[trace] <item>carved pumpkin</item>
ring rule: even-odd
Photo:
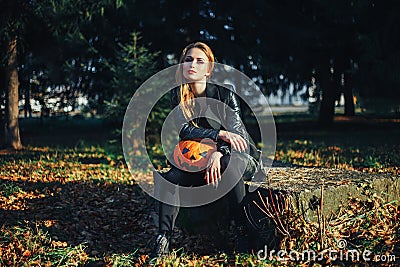
[[[192,172],[196,172],[205,171],[208,165],[209,159],[213,152],[217,150],[215,142],[210,139],[204,139],[199,141],[193,140],[184,140],[179,142],[176,146],[174,150],[174,161],[176,166],[182,170]]]

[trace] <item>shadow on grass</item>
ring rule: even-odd
[[[20,120],[20,127],[22,144],[34,147],[39,146],[49,146],[63,148],[71,148],[95,145],[105,145],[109,140],[118,139],[118,136],[115,131],[119,129],[102,119],[92,118],[82,118],[82,119],[62,117],[51,117],[42,119],[38,118],[29,118]]]
[[[66,183],[54,182],[47,183],[39,182],[13,182],[15,186],[19,188],[19,193],[14,193],[13,197],[23,196],[24,192],[29,193],[25,198],[8,205],[9,210],[0,209],[0,224],[4,226],[14,226],[22,223],[35,222],[42,224],[43,230],[48,231],[52,239],[62,241],[74,246],[84,243],[88,245],[88,253],[94,256],[113,253],[131,253],[137,249],[144,253],[149,252],[149,246],[154,235],[154,226],[149,212],[153,207],[154,201],[142,193],[137,185],[126,185],[115,183],[93,182],[70,182]]]

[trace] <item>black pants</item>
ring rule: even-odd
[[[256,161],[250,156],[243,153],[233,153],[230,155],[226,155],[221,158],[221,169],[222,179],[220,182],[233,188],[228,192],[230,200],[231,208],[236,225],[245,225],[246,221],[242,204],[242,202],[246,194],[244,180],[251,179],[256,170]],[[168,173],[163,177],[173,184],[185,187],[198,187],[206,184],[204,177],[204,172],[200,173],[189,173],[176,168],[177,167],[172,167]],[[180,207],[179,203],[172,205],[161,202],[159,204],[159,232],[170,232],[174,229],[175,222],[179,212]],[[165,190],[155,182],[155,190],[161,199],[176,197],[177,193],[172,190]],[[213,187],[210,183],[208,186]],[[228,163],[230,163],[228,168],[227,169]]]

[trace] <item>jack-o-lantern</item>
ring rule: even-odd
[[[217,149],[215,142],[210,139],[204,139],[199,141],[195,140],[183,140],[179,142],[176,146],[174,150],[174,161],[176,166],[182,170],[190,172],[196,172],[205,171],[208,165],[209,158]]]

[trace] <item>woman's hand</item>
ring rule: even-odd
[[[240,152],[244,152],[245,151],[247,147],[247,143],[243,137],[238,134],[237,134],[223,130],[220,130],[218,136],[219,138],[226,142],[229,142],[231,145],[232,149],[236,150]]]
[[[212,183],[216,188],[218,185],[218,183],[221,179],[221,165],[220,160],[223,156],[221,152],[215,151],[211,156],[209,160],[209,165],[206,171],[205,175],[205,179],[207,184]]]

